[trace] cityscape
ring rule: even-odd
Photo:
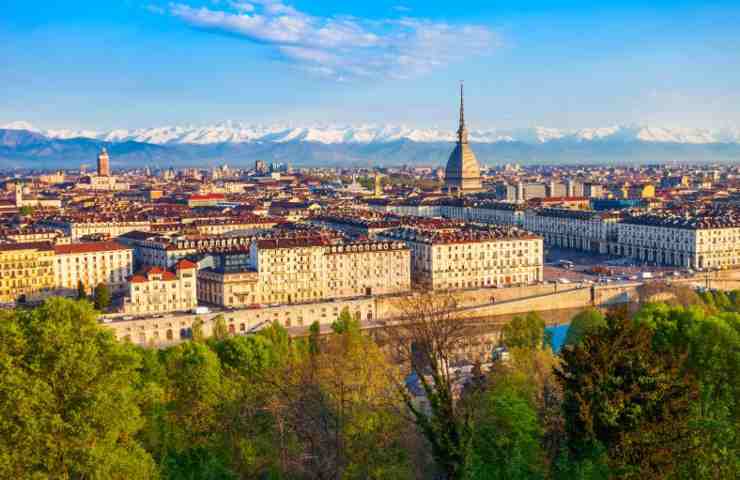
[[[574,103],[558,126],[519,128],[505,119],[491,128],[493,100],[512,110],[477,70],[493,51],[515,49],[488,16],[423,17],[425,6],[390,5],[386,18],[363,12],[262,0],[251,2],[157,2],[140,6],[89,6],[90,33],[124,16],[155,44],[163,34],[259,49],[247,90],[274,81],[265,91],[223,98],[220,92],[194,93],[168,118],[141,107],[154,124],[185,125],[190,114],[204,108],[201,125],[142,128],[138,110],[120,102],[120,119],[100,104],[115,88],[95,89],[77,111],[25,106],[19,83],[8,75],[11,102],[0,110],[0,467],[1,478],[200,479],[722,479],[740,476],[740,134],[736,104],[711,111],[672,96],[677,123],[712,118],[718,121],[679,127],[646,126],[669,110],[608,107],[618,126],[582,127],[604,121],[600,113]],[[717,19],[716,30],[693,32],[703,47],[725,34],[736,45],[740,37],[719,18],[740,18],[737,6],[611,7],[617,19],[673,14]],[[77,26],[52,10],[37,18],[19,2],[8,10],[28,31],[49,34]],[[357,123],[363,99],[348,92],[364,89],[380,98],[394,87],[384,123],[370,107],[366,123]],[[230,113],[230,101],[266,111],[259,121],[214,123],[211,114]],[[533,16],[528,22],[553,21],[553,36],[565,20],[597,21],[564,7]],[[65,108],[65,94],[32,81],[27,88]],[[555,121],[559,103],[539,112],[540,96],[525,111]],[[512,94],[522,69],[517,63],[502,88]],[[310,101],[286,92],[327,86]],[[614,41],[638,39],[607,22]],[[22,41],[26,31],[0,28],[0,37]],[[739,69],[713,70],[702,62],[696,67],[733,79]],[[18,79],[43,67],[18,63]],[[166,63],[154,68],[164,76],[185,66]],[[516,24],[524,19],[516,8],[500,17]],[[662,58],[669,72],[683,68],[682,60]],[[214,73],[239,75],[213,58]],[[421,78],[430,80],[411,94],[405,85]],[[664,39],[656,36],[653,54],[659,58]],[[459,67],[463,81],[443,74]],[[584,27],[583,35],[599,37],[596,27]],[[148,98],[159,89],[139,83]],[[191,64],[193,79],[207,74]],[[280,71],[300,72],[285,80]]]

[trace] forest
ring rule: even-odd
[[[491,359],[490,367],[476,364],[463,381],[451,355],[469,334],[463,321],[453,317],[448,298],[429,295],[407,306],[408,316],[382,336],[366,335],[346,310],[335,320],[331,335],[320,335],[316,324],[304,338],[292,338],[277,324],[249,336],[233,336],[220,327],[207,340],[196,327],[192,340],[164,349],[145,349],[117,340],[98,320],[93,304],[84,300],[51,299],[36,308],[0,311],[0,478],[31,479],[492,479],[728,479],[740,476],[740,410],[738,401],[740,370],[740,292],[704,292],[678,302],[647,303],[610,311],[585,310],[573,318],[562,350],[553,352],[542,320],[535,312],[515,319],[501,333],[507,355]]]

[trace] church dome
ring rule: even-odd
[[[480,178],[480,168],[476,157],[472,149],[468,143],[462,143],[458,142],[451,154],[448,160],[445,172],[445,178],[448,179]]]
[[[445,188],[448,193],[473,193],[481,190],[480,167],[475,155],[468,142],[468,133],[465,125],[464,118],[463,89],[461,84],[460,116],[458,133],[458,141],[448,160],[445,172]]]

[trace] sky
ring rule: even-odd
[[[0,34],[0,124],[24,120],[40,128],[111,129],[216,123],[227,119],[257,124],[386,124],[455,129],[457,119],[458,81],[465,81],[466,118],[471,128],[513,128],[539,126],[569,129],[617,125],[639,125],[718,129],[740,125],[740,1],[613,1],[385,0],[362,1],[290,0],[3,0]]]

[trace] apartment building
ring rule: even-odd
[[[698,269],[723,269],[740,267],[740,214],[736,208],[723,210],[707,211],[682,217],[665,213],[661,214],[649,214],[627,217],[618,227],[618,245],[614,253],[644,262]]]
[[[124,302],[123,312],[133,314],[148,314],[190,310],[197,307],[196,276],[197,265],[187,260],[180,260],[172,270],[154,266],[132,276],[129,280],[129,293]]]
[[[37,243],[14,243],[0,244],[0,303],[14,302],[20,299],[33,300],[50,292],[55,285],[54,268],[54,248],[50,243],[41,242]]]
[[[543,277],[543,239],[514,227],[501,227],[481,228],[465,227],[453,233],[404,228],[387,233],[388,238],[404,241],[411,250],[411,269],[413,282],[421,287],[436,290],[500,286],[541,281]]]
[[[250,266],[259,273],[259,303],[295,303],[318,300],[329,298],[330,293],[324,280],[325,268],[324,250],[331,244],[327,239],[319,237],[309,238],[265,239],[253,243],[250,252]]]
[[[524,216],[522,226],[526,230],[542,236],[546,244],[563,248],[570,248],[604,254],[609,253],[617,241],[617,226],[621,217],[619,214],[601,213],[592,211],[555,208],[545,208],[534,210],[528,210]]]
[[[241,279],[233,272],[205,272],[199,276],[200,283],[217,297],[223,291],[227,302],[232,300],[227,294],[239,291],[232,297],[242,305],[257,303],[267,304],[298,303],[327,299],[402,292],[411,289],[410,251],[403,243],[391,241],[371,241],[344,243],[324,237],[301,238],[263,239],[253,243],[250,250],[250,268],[256,275],[256,284],[254,274],[245,272]],[[209,286],[214,280],[224,283],[223,287]],[[228,290],[228,282],[232,282],[231,290]]]
[[[220,268],[206,268],[198,271],[197,278],[197,297],[200,302],[233,308],[242,307],[259,304],[261,300],[258,272],[251,270],[236,270],[232,271]]]
[[[326,275],[327,288],[332,298],[343,298],[364,295],[371,295],[395,293],[411,290],[411,260],[410,251],[404,243],[395,241],[369,241],[338,245],[334,245],[325,249]]]
[[[78,282],[82,283],[88,293],[92,292],[97,285],[104,284],[108,286],[113,293],[124,292],[127,287],[127,278],[133,274],[133,249],[112,241],[96,242],[60,245],[54,247],[55,256],[54,267],[55,287],[60,295],[72,295],[77,292]]]

